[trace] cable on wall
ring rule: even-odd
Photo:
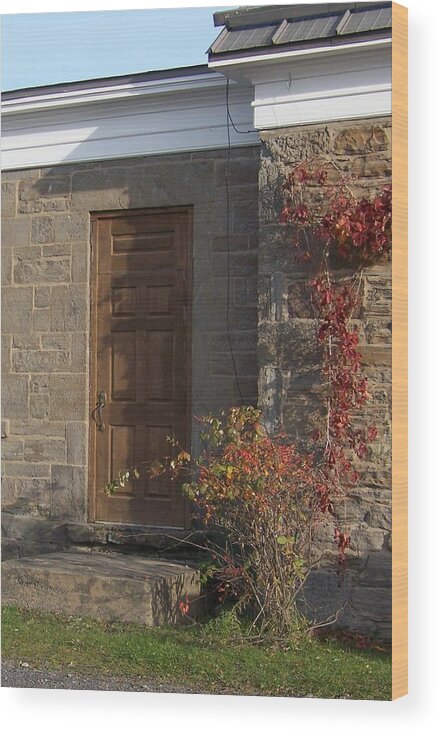
[[[239,131],[236,127],[230,113],[229,102],[229,79],[226,80],[226,102],[227,124],[227,151],[225,171],[226,205],[226,240],[227,262],[227,269],[226,306],[227,334],[229,346],[237,388],[241,403],[244,407],[245,401],[242,392],[232,343],[230,323],[230,222],[230,202],[229,179],[230,160],[231,150],[231,137],[230,130],[231,125],[237,134],[250,134],[253,130]]]

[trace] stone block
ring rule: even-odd
[[[363,306],[366,317],[375,316],[386,316],[391,317],[392,313],[392,288],[390,276],[374,275],[369,274],[365,277]]]
[[[89,283],[89,269],[90,249],[88,244],[81,242],[76,244],[72,252],[71,275],[72,282],[79,283]]]
[[[43,349],[51,349],[58,350],[69,351],[71,346],[72,336],[71,334],[57,333],[45,335],[41,335],[41,344]]]
[[[37,244],[45,244],[54,242],[55,238],[53,219],[51,216],[38,216],[32,218],[31,233],[31,242]]]
[[[34,262],[18,262],[14,268],[14,281],[18,284],[26,284],[30,283],[35,284],[54,282],[70,282],[70,259],[62,259],[52,260],[38,260]]]
[[[20,182],[18,188],[18,197],[19,201],[27,202],[32,201],[37,201],[41,196],[37,186],[37,179],[33,180],[25,180]]]
[[[3,440],[2,445],[2,459],[6,461],[19,461],[23,460],[24,454],[24,445],[22,440],[14,436],[10,436]]]
[[[40,503],[47,503],[50,493],[50,481],[43,478],[15,478],[16,492],[16,496],[19,500],[24,498],[31,503],[37,502]]]
[[[19,246],[20,247],[14,247],[14,257],[20,262],[34,262],[41,257],[41,246],[27,246],[23,247]]]
[[[50,306],[50,287],[34,287],[34,307],[39,308],[44,308]]]
[[[50,464],[24,462],[10,462],[5,460],[3,464],[5,475],[12,477],[28,477],[32,478],[45,477],[50,477]]]
[[[67,459],[67,463],[70,465],[76,465],[83,466],[87,464],[88,444],[88,425],[84,422],[71,422],[66,425]]]
[[[56,438],[44,436],[29,436],[24,438],[24,459],[29,462],[36,462],[61,463],[65,462],[66,456],[66,444],[64,438]]]
[[[87,478],[86,469],[83,467],[64,465],[52,465],[51,472],[51,503],[50,512],[51,518],[58,518],[63,520],[80,521],[85,521],[86,517],[86,492]]]
[[[51,316],[51,308],[41,308],[34,311],[32,315],[32,325],[33,331],[38,332],[45,332],[50,330]]]
[[[87,312],[88,308],[87,289],[85,285],[79,285],[61,286],[52,287],[51,323],[50,330],[59,332],[74,331],[85,331],[87,324]]]
[[[77,374],[51,374],[49,378],[50,398],[50,407],[49,416],[51,420],[80,421],[85,421],[86,407],[88,397],[87,392],[85,378]]]
[[[71,244],[72,243],[66,242],[59,244],[52,244],[43,246],[42,251],[44,257],[70,257],[72,249]]]
[[[38,420],[29,419],[23,420],[14,419],[11,423],[11,430],[13,434],[20,435],[40,436],[65,437],[65,423],[60,421],[59,422],[53,421],[42,422]],[[31,398],[34,396],[32,393]]]
[[[78,332],[74,332],[70,335],[72,336],[71,353],[71,371],[77,373],[85,373],[87,368],[88,352],[88,340],[87,333]]]
[[[12,336],[12,347],[15,349],[27,349],[34,350],[38,349],[40,344],[40,339],[38,335],[32,334],[16,334]]]
[[[1,503],[2,509],[13,507],[16,501],[16,483],[15,479],[11,478],[3,477],[1,483]],[[3,554],[3,543],[2,545],[2,556]]]
[[[30,332],[32,321],[33,287],[22,287],[18,288],[12,287],[4,287],[2,290],[2,332],[12,334],[22,332]]]
[[[9,249],[3,248],[1,256],[1,283],[2,287],[7,286],[12,284],[12,267],[13,263],[12,256],[12,250],[10,247]]]
[[[380,125],[369,125],[362,123],[357,125],[348,127],[335,134],[334,145],[334,151],[337,153],[347,154],[358,153],[362,154],[375,152],[384,150],[388,148],[389,142],[388,136],[385,129]]]
[[[55,242],[89,241],[90,233],[90,223],[88,213],[79,213],[75,214],[68,214],[55,217],[54,222]],[[93,194],[89,192],[89,200],[83,210],[88,211],[91,205],[91,201]],[[93,204],[92,208],[97,209]]]
[[[5,439],[8,435],[10,430],[10,424],[9,420],[2,419],[1,422],[1,439]]]
[[[127,190],[129,183],[126,170],[122,168],[98,168],[77,172],[72,175],[72,191],[71,202],[72,210],[78,211],[105,210],[121,208],[121,198],[127,207],[129,203]],[[71,238],[85,239],[89,237],[75,236]],[[70,236],[65,240],[71,240]]]
[[[23,201],[19,200],[17,208],[19,214],[26,215],[35,214],[39,214],[44,210],[43,206],[43,202],[41,200],[29,201]]]
[[[12,374],[2,373],[2,416],[5,418],[16,419],[27,418],[29,413],[29,394],[28,375]]]
[[[71,190],[71,177],[68,175],[62,175],[58,176],[46,175],[43,174],[34,185],[33,188],[36,192],[38,198],[56,198],[69,197]]]
[[[30,414],[31,418],[41,420],[47,419],[49,415],[49,408],[50,402],[48,393],[44,395],[31,395],[30,400]]]
[[[12,356],[12,364],[14,369],[18,372],[39,372],[43,373],[60,372],[68,371],[70,366],[70,356],[69,352],[61,351],[38,351],[14,350]]]
[[[2,219],[9,217],[14,217],[16,213],[17,186],[15,182],[10,182],[6,181],[1,183],[1,211]]]
[[[259,160],[246,157],[235,159],[231,159],[228,164],[226,160],[220,160],[215,162],[215,181],[217,189],[226,185],[226,177],[229,186],[256,186],[258,178]]]
[[[11,373],[11,335],[1,335],[1,366],[2,374]]]
[[[30,222],[30,218],[7,218],[2,221],[1,234],[2,249],[15,247],[28,246],[30,242],[30,233],[31,229]]]
[[[199,572],[186,564],[115,553],[55,552],[47,555],[8,560],[2,564],[2,604],[11,604],[28,609],[37,609],[71,615],[129,622],[150,626],[179,623],[183,620],[178,606],[181,599],[187,597],[190,603],[194,603],[200,594]]]

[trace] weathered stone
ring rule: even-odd
[[[42,175],[33,187],[36,190],[37,198],[52,198],[69,197],[71,190],[71,179],[70,175],[60,176]]]
[[[2,566],[2,602],[29,609],[42,609],[63,614],[139,623],[148,626],[177,623],[182,622],[178,604],[182,597],[187,598],[193,607],[200,592],[199,571],[179,563],[117,554],[79,553],[54,553],[44,556],[5,561]]]
[[[86,514],[86,491],[85,489],[87,477],[85,468],[76,466],[62,465],[52,465],[51,472],[52,483],[51,492],[51,505],[50,512],[52,518],[56,518],[81,521],[85,520]]]
[[[70,350],[72,337],[71,334],[59,333],[55,333],[47,335],[41,335],[41,344],[43,349],[51,349],[68,351]]]
[[[24,453],[23,450],[23,440],[19,439],[14,436],[10,436],[3,440],[2,447],[2,459],[8,461],[19,461],[23,460]]]
[[[14,478],[6,478],[6,477],[2,479],[1,490],[1,501],[2,509],[4,509],[14,505],[16,500],[16,482]],[[2,556],[3,554],[3,542],[2,544]],[[3,561],[3,555],[2,558]]]
[[[50,405],[49,395],[31,395],[30,400],[30,416],[35,419],[43,420],[48,418],[49,414],[49,403]]]
[[[68,331],[85,331],[87,323],[87,315],[88,303],[86,297],[86,289],[85,285],[72,285],[68,286],[56,286],[52,288],[51,324],[50,330],[59,332]]]
[[[12,268],[13,264],[12,253],[12,249],[2,249],[1,266],[1,283],[2,287],[7,286],[12,284]]]
[[[82,242],[75,245],[72,254],[71,276],[72,282],[79,283],[89,283],[89,265],[90,253],[89,246]]]
[[[57,216],[54,221],[55,242],[61,242],[84,241],[89,241],[89,215],[83,213],[81,214],[69,214]],[[86,206],[84,210],[88,211],[88,206]]]
[[[50,306],[50,287],[34,287],[34,306],[37,308],[44,308]]]
[[[257,186],[258,170],[259,167],[257,159],[250,159],[244,157],[235,159],[228,163],[223,160],[216,161],[215,166],[215,182],[217,187],[225,186],[227,177],[227,182],[229,186],[243,185],[246,186]]]
[[[18,213],[23,215],[36,214],[40,214],[43,210],[43,201],[18,201]]]
[[[30,380],[30,392],[33,394],[49,394],[49,377],[47,373],[42,375],[38,374],[32,374]]]
[[[40,197],[40,193],[37,187],[37,180],[25,180],[19,183],[18,192],[18,196],[19,200],[24,202],[33,201],[37,201]]]
[[[71,371],[77,373],[82,373],[86,372],[88,356],[88,338],[86,333],[78,332],[73,332],[71,335],[72,339],[71,350]]]
[[[7,462],[4,457],[4,469],[6,474],[11,477],[50,477],[50,465],[41,463],[19,462]]]
[[[29,246],[25,247],[14,247],[14,257],[20,262],[34,262],[41,257],[41,247],[37,246]]]
[[[2,221],[1,236],[2,249],[19,246],[27,246],[30,242],[30,218],[7,218]]]
[[[2,374],[10,373],[11,369],[11,336],[7,335],[1,335],[1,366]]]
[[[12,357],[12,365],[15,370],[21,372],[64,372],[68,370],[70,365],[70,356],[68,352],[60,351],[31,351],[21,350],[23,351],[14,350]]]
[[[60,463],[65,461],[66,457],[66,445],[64,439],[53,438],[44,436],[27,436],[24,441],[24,460],[31,462],[53,462]]]
[[[75,172],[72,177],[72,191],[71,204],[73,210],[84,212],[91,209],[90,202],[92,198],[94,210],[116,209],[121,207],[121,198],[127,207],[129,203],[127,191],[128,184],[126,170],[118,168],[108,168],[104,167],[91,170]],[[67,235],[65,240],[78,239],[85,240],[89,237],[83,235],[71,237]],[[136,181],[137,191],[141,190],[138,179]],[[130,181],[133,186],[133,175],[130,175]],[[61,240],[65,238],[57,235],[57,239]],[[69,230],[67,224],[66,234]]]
[[[50,257],[71,256],[71,244],[68,242],[60,244],[56,244],[43,246],[43,257]]]
[[[12,347],[15,349],[38,349],[40,344],[40,339],[38,335],[32,334],[16,334],[12,336]]]
[[[50,409],[49,416],[51,420],[81,421],[85,421],[85,417],[87,398],[85,379],[77,374],[51,374],[49,379],[50,389]]]
[[[10,182],[6,181],[2,182],[1,191],[1,208],[2,218],[11,217],[15,216],[16,212],[16,206],[17,188],[15,182]]]
[[[17,288],[13,287],[4,287],[2,291],[2,332],[14,334],[14,333],[25,332],[29,333],[31,331],[32,315],[33,293],[32,287],[23,287]]]
[[[336,134],[334,142],[334,149],[336,153],[359,153],[374,152],[384,150],[388,147],[388,138],[385,129],[380,125],[366,125],[362,123],[343,130]]]
[[[35,332],[45,332],[50,330],[51,314],[51,308],[40,308],[42,309],[35,310],[32,316],[32,327]]]
[[[70,281],[70,259],[55,260],[38,260],[34,262],[20,262],[15,265],[14,272],[14,281],[18,284],[24,284],[33,283],[37,284],[49,282],[66,282]]]
[[[54,232],[53,219],[49,216],[40,216],[32,218],[31,239],[32,243],[41,244],[49,243],[53,242],[55,237]]]
[[[83,466],[87,464],[88,441],[87,438],[88,435],[87,424],[83,422],[71,422],[66,425],[67,458],[67,463],[70,465],[78,465]]]
[[[29,409],[29,396],[28,375],[10,374],[3,373],[2,376],[2,416],[5,418],[24,418],[28,417]]]
[[[7,437],[9,433],[10,428],[10,424],[9,420],[2,419],[1,422],[1,439],[3,439]]]
[[[43,422],[30,419],[26,420],[22,420],[14,419],[11,423],[11,430],[13,434],[20,435],[40,436],[42,435],[56,437],[65,437],[65,423],[63,422],[47,421]],[[46,396],[46,394],[40,394],[40,396]],[[32,393],[31,398],[34,396]]]

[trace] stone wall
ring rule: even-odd
[[[356,122],[340,122],[279,130],[261,133],[259,265],[259,392],[260,404],[273,427],[283,427],[296,439],[302,439],[311,428],[310,416],[321,407],[318,391],[320,364],[315,345],[316,324],[308,305],[306,267],[295,265],[288,231],[278,222],[283,199],[281,187],[292,165],[323,154],[334,161],[341,170],[358,177],[354,184],[366,194],[380,188],[391,179],[390,118]],[[370,456],[360,467],[363,483],[351,489],[344,519],[351,533],[352,545],[343,586],[339,589],[334,558],[330,556],[326,567],[313,574],[308,588],[314,614],[321,621],[340,609],[339,620],[362,632],[389,637],[391,617],[391,265],[369,267],[365,272],[361,306],[357,321],[361,340],[365,375],[367,376],[371,398],[359,419],[359,424],[377,424],[379,437],[370,447]],[[330,553],[334,548],[332,529],[329,525],[321,530],[321,550]]]
[[[228,178],[229,188],[229,228],[226,219],[226,150],[211,151],[83,164],[68,164],[48,169],[5,172],[2,178],[2,265],[3,483],[4,535],[14,550],[20,544],[23,554],[35,549],[48,534],[55,543],[58,525],[67,522],[82,524],[87,520],[89,345],[90,212],[97,211],[188,205],[193,206],[193,414],[213,413],[239,400],[226,326],[227,283],[230,272],[229,321],[241,393],[248,402],[257,401],[256,329],[257,325],[257,211],[259,147],[244,147],[231,150]],[[48,532],[29,524],[28,517],[53,521]],[[231,247],[228,261],[227,238]],[[26,546],[26,534],[32,537]]]

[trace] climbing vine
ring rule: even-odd
[[[323,517],[332,517],[339,573],[342,578],[350,541],[349,529],[343,524],[342,508],[350,487],[359,481],[361,461],[367,458],[370,443],[378,436],[374,423],[361,428],[355,425],[368,399],[368,387],[362,366],[359,332],[353,321],[360,308],[364,268],[389,258],[391,253],[391,185],[385,185],[380,192],[369,198],[356,194],[354,178],[347,179],[332,162],[317,159],[295,166],[286,178],[282,192],[285,200],[279,220],[288,230],[293,255],[298,263],[308,268],[309,300],[316,325],[316,348],[321,354],[321,392],[325,408],[323,417],[312,434],[312,445],[294,445],[286,434],[270,434],[264,425],[261,413],[252,407],[233,408],[219,418],[211,415],[202,417],[204,448],[199,456],[193,456],[170,439],[170,456],[147,467],[151,476],[168,473],[169,478],[183,483],[183,490],[193,503],[198,520],[220,529],[221,539],[205,544],[212,558],[209,575],[216,580],[216,593],[220,603],[231,597],[238,607],[249,609],[254,629],[280,634],[288,632],[300,616],[297,599],[316,558],[313,544],[316,528]],[[138,466],[121,472],[105,489],[111,494],[130,479],[139,477]],[[179,607],[183,615],[190,615],[190,603],[182,597]]]

